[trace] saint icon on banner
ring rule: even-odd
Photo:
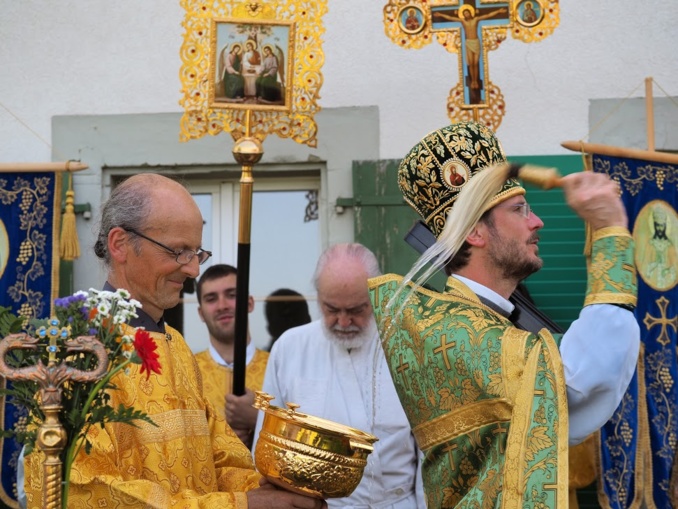
[[[634,233],[637,248],[636,261],[640,274],[648,285],[657,290],[662,291],[669,290],[675,286],[678,281],[678,253],[675,240],[675,233],[678,229],[678,218],[675,212],[666,202],[659,200],[654,200],[645,205],[637,217]]]

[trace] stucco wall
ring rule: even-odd
[[[240,171],[231,154],[232,140],[227,136],[202,138],[184,143],[178,141],[180,113],[58,116],[53,121],[54,153],[78,153],[78,158],[87,163],[90,168],[75,175],[76,203],[89,203],[94,215],[89,221],[79,216],[77,224],[83,255],[74,266],[74,288],[98,287],[104,278],[103,266],[93,255],[92,248],[96,239],[98,213],[102,202],[110,195],[112,178],[150,169],[161,173],[185,175],[188,170],[192,179],[219,179],[230,173],[239,179]],[[352,197],[351,169],[353,158],[360,160],[378,160],[379,119],[377,107],[327,108],[317,114],[316,122],[326,135],[315,150],[287,139],[272,138],[264,143],[264,155],[255,168],[255,187],[265,173],[293,169],[302,173],[306,170],[320,172],[319,216],[322,222],[320,226],[322,245],[353,241],[353,214],[351,208],[337,214],[334,206],[338,197]],[[355,124],[362,126],[366,132],[354,129]]]
[[[63,0],[55,3],[41,0],[0,0],[0,102],[6,108],[0,108],[0,162],[77,158],[79,154],[51,154],[48,144],[52,144],[51,118],[56,116],[179,112],[180,81],[178,76],[184,12],[177,0]],[[678,12],[672,2],[655,2],[644,6],[633,0],[561,1],[561,23],[552,36],[539,43],[524,44],[509,37],[489,58],[491,80],[502,89],[507,105],[507,113],[498,132],[508,154],[551,154],[564,152],[559,142],[583,137],[589,132],[588,102],[598,99],[618,100],[631,94],[643,96],[642,79],[651,75],[672,95],[678,95],[678,68],[674,52]],[[320,104],[327,108],[370,105],[379,107],[380,123],[379,155],[383,158],[399,158],[425,133],[448,122],[445,110],[447,94],[457,81],[457,59],[435,42],[420,50],[404,50],[391,43],[383,33],[383,0],[330,0],[326,18],[324,81]]]

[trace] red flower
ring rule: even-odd
[[[151,372],[161,374],[161,367],[158,361],[159,357],[158,353],[156,353],[157,347],[155,342],[148,332],[142,329],[137,329],[135,334],[134,345],[136,353],[140,360],[142,365],[140,371],[142,375],[146,370],[147,374],[147,380],[150,376]]]

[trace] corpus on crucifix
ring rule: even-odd
[[[473,5],[465,4],[457,7],[441,6],[431,8],[433,30],[449,30],[453,28],[460,28],[463,50],[460,55],[462,60],[464,96],[466,104],[481,104],[484,99],[483,78],[485,73],[483,67],[485,61],[482,37],[483,33],[479,26],[506,26],[509,22],[508,3],[490,5],[494,8],[482,7],[476,9]]]
[[[539,41],[551,34],[559,22],[559,5],[557,0],[456,0],[389,0],[384,9],[385,32],[393,42],[404,48],[417,49],[429,44],[434,38],[449,51],[458,54],[459,84],[450,90],[447,103],[448,116],[452,121],[473,120],[481,122],[495,130],[499,127],[506,108],[500,89],[490,81],[488,52],[496,50],[509,32],[513,38],[526,42]]]

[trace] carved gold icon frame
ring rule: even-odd
[[[314,118],[320,108],[318,101],[323,79],[321,68],[324,62],[322,38],[325,30],[321,19],[327,11],[327,0],[243,0],[179,0],[186,13],[183,24],[185,30],[180,53],[182,64],[179,72],[182,92],[180,103],[184,110],[180,125],[180,140],[184,141],[227,132],[236,140],[245,135],[253,137],[262,142],[271,134],[313,147],[317,145],[317,124]],[[255,57],[247,80],[234,79],[226,92],[225,71],[228,56],[234,45],[241,44],[240,71],[248,40],[254,40],[259,60]],[[277,59],[266,64],[267,46]],[[260,79],[270,67],[278,66],[277,72],[269,73],[268,79]],[[238,90],[245,87],[245,80],[248,87],[247,94]]]

